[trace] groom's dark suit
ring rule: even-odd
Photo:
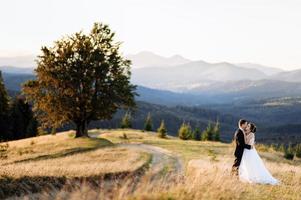
[[[240,165],[241,160],[243,155],[244,148],[251,149],[251,145],[249,145],[245,143],[244,134],[242,130],[241,129],[237,129],[234,135],[234,139],[236,144],[236,148],[234,153],[235,157],[235,159],[234,163],[232,167],[232,172],[238,175],[238,169]]]

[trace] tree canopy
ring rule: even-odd
[[[46,127],[58,127],[64,123],[73,122],[76,126],[76,136],[87,136],[87,125],[93,120],[102,120],[111,119],[114,113],[120,108],[127,108],[135,106],[135,86],[130,83],[130,61],[124,58],[120,52],[120,42],[114,42],[114,34],[107,25],[99,23],[95,23],[90,33],[85,35],[82,31],[56,41],[52,47],[42,47],[41,52],[37,59],[36,80],[31,80],[24,84],[23,91],[28,101],[33,102],[33,108],[36,113],[39,120]]]

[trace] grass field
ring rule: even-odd
[[[159,148],[163,151],[172,152],[174,157],[182,161],[183,165],[182,173],[172,175],[168,173],[153,182],[153,174],[147,174],[140,179],[129,178],[121,183],[113,182],[109,186],[97,185],[92,185],[88,182],[76,183],[74,187],[65,187],[55,188],[47,192],[42,192],[25,196],[24,198],[35,199],[134,199],[167,199],[255,199],[301,199],[301,160],[289,161],[283,158],[282,154],[261,146],[258,150],[267,167],[275,177],[281,181],[280,185],[276,186],[242,183],[230,176],[230,171],[233,160],[233,151],[234,145],[216,142],[185,141],[170,136],[166,139],[158,138],[155,133],[129,129],[99,130],[95,129],[88,132],[93,138],[85,138],[73,139],[70,132],[51,136],[44,136],[36,138],[10,142],[7,159],[1,161],[1,178],[8,176],[15,180],[25,176],[37,177],[41,176],[74,177],[91,177],[107,173],[135,170],[150,161],[150,154],[135,148],[128,148],[126,144],[130,145],[141,144]],[[175,167],[164,161],[165,157],[156,161],[158,166],[162,161],[163,168]],[[172,180],[169,176],[174,176]]]
[[[63,184],[70,179],[80,179],[84,180],[86,178],[95,179],[103,176],[134,172],[139,169],[149,161],[150,157],[147,153],[138,151],[134,149],[119,147],[108,140],[100,138],[73,138],[73,132],[66,132],[55,135],[50,135],[8,142],[7,159],[1,159],[0,168],[0,198],[10,194],[14,194],[14,190],[20,189],[24,191],[27,184],[48,185],[52,182],[56,185]],[[40,189],[43,189],[41,185]]]

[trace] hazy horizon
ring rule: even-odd
[[[0,9],[0,20],[2,27],[0,42],[0,57],[9,57],[39,54],[41,46],[50,44],[65,35],[82,30],[86,32],[90,30],[94,22],[102,22],[110,25],[111,29],[116,32],[116,41],[123,41],[122,50],[125,54],[135,54],[142,51],[150,51],[162,56],[169,57],[176,54],[180,55],[191,60],[204,60],[208,62],[255,63],[289,70],[301,68],[301,56],[300,45],[301,25],[300,16],[301,2],[294,0],[287,1],[275,0],[248,0],[244,1],[232,0],[227,1],[209,0],[198,1],[194,0],[187,1],[181,0],[173,1],[169,0],[163,1],[156,0],[152,1],[127,0],[121,1],[98,1],[94,0],[86,1],[75,1],[67,0],[63,1],[51,0],[37,1],[33,0],[23,1],[12,0],[3,2]]]

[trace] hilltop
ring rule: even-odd
[[[233,145],[217,142],[184,141],[169,135],[167,139],[159,139],[154,132],[143,132],[139,130],[127,129],[114,129],[110,130],[102,129],[89,130],[90,138],[72,138],[73,131],[9,142],[9,147],[7,151],[7,158],[1,161],[1,197],[28,194],[36,198],[61,198],[76,199],[80,198],[91,199],[104,197],[116,199],[230,199],[298,199],[301,183],[301,175],[300,160],[289,161],[284,159],[282,154],[264,146],[257,146],[260,153],[271,173],[283,183],[279,186],[257,185],[244,184],[229,176],[233,157]],[[18,193],[13,190],[17,187],[19,188]],[[110,181],[114,179],[114,184]]]

